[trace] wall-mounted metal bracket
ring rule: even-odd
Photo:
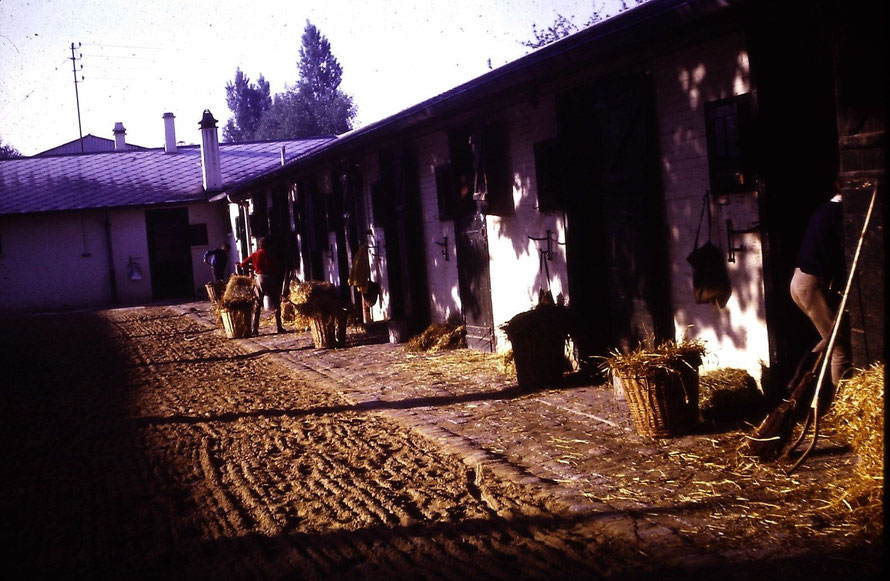
[[[545,237],[538,237],[528,236],[528,239],[537,242],[546,241],[546,248],[539,246],[539,251],[544,258],[549,261],[553,259],[553,244],[564,245],[564,242],[559,242],[553,235],[552,231],[548,229]]]
[[[442,254],[445,261],[449,261],[448,244],[448,236],[444,236],[442,241],[435,241],[435,244],[439,246],[441,249]]]
[[[378,247],[378,242],[376,237],[371,229],[366,230],[367,246],[369,255],[374,257],[378,256],[378,252],[376,250]]]
[[[736,235],[752,233],[759,231],[759,223],[755,224],[751,227],[746,229],[734,230],[732,219],[727,219],[726,222],[728,262],[735,263],[735,253],[747,250],[744,246],[740,244],[736,247]]]

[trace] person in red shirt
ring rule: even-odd
[[[260,304],[256,310],[253,325],[253,334],[258,335],[260,314],[265,297],[268,297],[275,310],[275,319],[278,333],[287,332],[282,324],[280,302],[282,292],[283,276],[283,268],[279,259],[272,249],[270,241],[266,236],[259,239],[259,249],[240,262],[239,266],[243,268],[249,264],[256,276],[256,290]]]

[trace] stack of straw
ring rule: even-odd
[[[408,341],[406,347],[410,351],[429,351],[434,352],[449,349],[453,349],[466,347],[466,328],[459,319],[452,318],[443,323],[435,323],[431,325],[421,333]]]
[[[254,293],[254,281],[250,276],[232,275],[229,280],[222,298],[219,302],[220,308],[233,309],[250,306],[256,301],[256,297]]]
[[[849,443],[860,459],[856,467],[854,476],[845,486],[836,503],[839,508],[845,508],[869,532],[881,532],[883,525],[884,423],[884,364],[877,364],[841,382],[835,399],[825,418],[826,425]]]
[[[297,282],[292,285],[290,290],[289,299],[297,313],[307,318],[325,320],[341,317],[345,314],[345,308],[338,294],[337,288],[333,284],[323,281],[307,281],[305,282]]]

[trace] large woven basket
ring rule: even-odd
[[[627,405],[636,428],[640,435],[655,437],[671,437],[688,431],[698,422],[698,408],[699,378],[697,369],[680,364],[681,369],[654,368],[646,375],[622,376],[618,377],[623,388]]]
[[[311,333],[315,348],[319,349],[328,348],[335,348],[338,343],[336,320],[332,317],[312,317],[309,319]]]
[[[220,315],[227,338],[241,338],[250,337],[254,308],[251,304],[250,306],[233,308],[219,308]]]
[[[206,284],[205,287],[210,301],[215,304],[221,299],[225,291],[226,287],[226,281],[215,281]]]
[[[527,334],[515,334],[509,338],[511,342],[517,377],[517,382],[520,389],[531,390],[558,386],[564,373],[565,363],[564,351],[565,341],[560,335],[543,333],[535,335]]]

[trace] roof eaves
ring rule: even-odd
[[[318,139],[319,143],[308,148],[298,156],[273,169],[258,176],[253,176],[232,184],[226,184],[221,191],[208,198],[211,203],[225,199],[230,201],[245,192],[254,188],[259,185],[274,181],[294,168],[299,166],[303,160],[308,159],[338,140],[338,136],[325,136]]]

